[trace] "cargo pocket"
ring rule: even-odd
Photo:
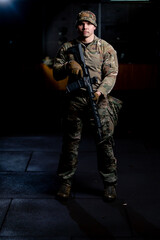
[[[116,98],[109,95],[108,94],[108,99],[109,105],[108,110],[110,114],[112,120],[115,126],[117,125],[119,113],[122,107],[123,102],[120,100]]]

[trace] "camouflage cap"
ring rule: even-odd
[[[82,11],[78,14],[76,22],[76,26],[77,26],[79,22],[83,21],[87,21],[91,23],[95,26],[97,27],[96,18],[96,16],[93,12],[89,11]]]

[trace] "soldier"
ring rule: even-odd
[[[53,64],[53,73],[56,80],[64,79],[67,76],[69,76],[69,81],[78,78],[83,77],[83,73],[81,65],[75,61],[74,55],[69,52],[70,47],[75,46],[78,42],[82,45],[85,62],[88,67],[89,71],[91,77],[97,77],[97,82],[93,83],[93,87],[95,96],[94,100],[96,101],[102,126],[103,136],[103,141],[99,144],[96,142],[98,169],[104,185],[104,192],[103,196],[106,201],[111,201],[116,199],[117,169],[117,161],[114,155],[113,148],[113,134],[115,125],[117,121],[117,113],[120,107],[120,102],[114,101],[109,95],[115,84],[118,71],[118,64],[116,51],[114,49],[109,43],[97,37],[94,33],[97,26],[95,14],[89,11],[83,11],[78,14],[76,22],[76,26],[78,33],[78,38],[63,44],[59,50]],[[74,92],[67,96],[66,113],[64,119],[64,132],[61,156],[60,157],[58,168],[58,176],[60,177],[61,183],[57,196],[64,199],[68,199],[71,193],[72,179],[76,171],[78,160],[78,151],[81,138],[82,127],[85,119],[87,119],[90,125],[94,126],[93,117],[88,98],[86,89],[82,88]]]

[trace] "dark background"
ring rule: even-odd
[[[119,61],[120,69],[116,85],[111,95],[119,98],[124,102],[116,132],[117,136],[125,136],[148,137],[153,138],[157,136],[159,132],[159,75],[160,53],[160,10],[159,1],[141,2],[123,2],[97,1],[77,2],[73,1],[61,2],[55,2],[47,0],[12,0],[7,3],[0,3],[0,67],[0,83],[1,97],[0,102],[1,122],[0,127],[1,135],[45,134],[52,134],[61,130],[61,120],[63,112],[63,103],[64,93],[55,90],[53,86],[47,84],[42,72],[40,65],[45,57],[48,56],[52,59],[54,58],[58,49],[62,43],[76,37],[75,20],[78,12],[82,10],[92,10],[98,16],[98,9],[101,4],[101,37],[110,43],[117,51]],[[98,30],[96,30],[96,35],[98,34]]]

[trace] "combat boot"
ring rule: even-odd
[[[65,182],[61,184],[58,192],[57,193],[57,197],[63,199],[68,199],[70,197],[71,191],[71,184],[67,183],[66,184]]]
[[[105,186],[104,191],[104,200],[106,201],[110,201],[108,202],[114,201],[117,197],[116,190],[114,185],[107,185],[109,186]]]

